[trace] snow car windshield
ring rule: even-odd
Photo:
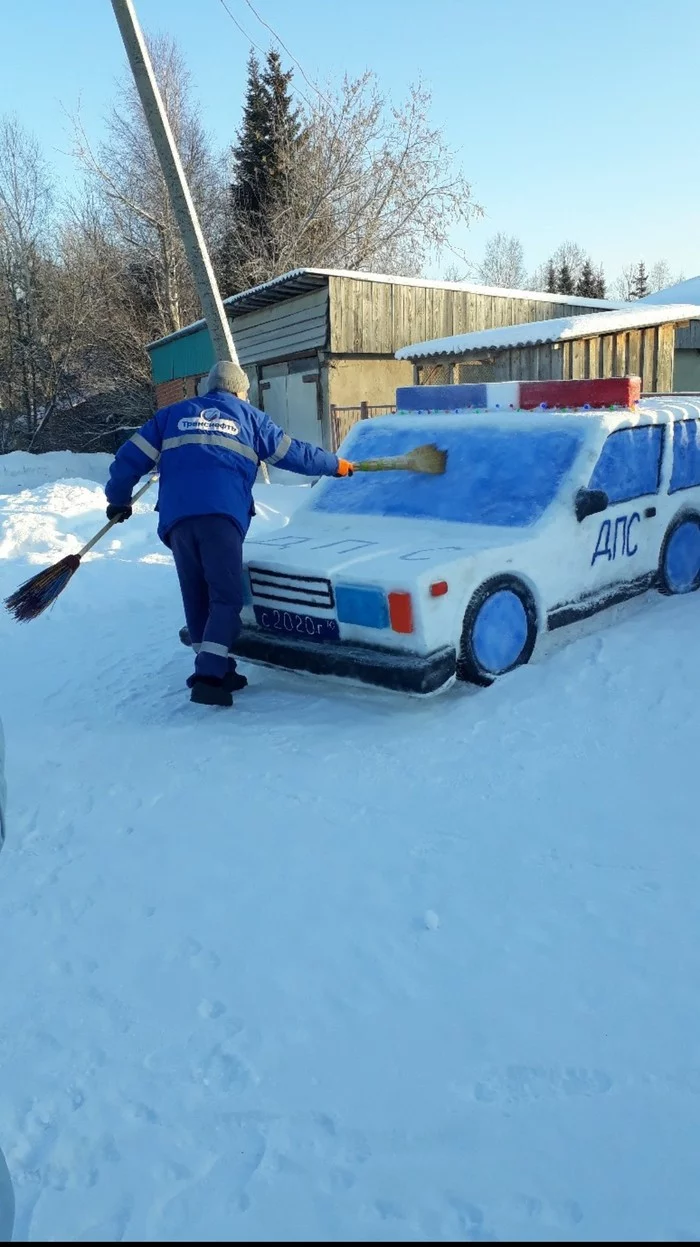
[[[442,476],[426,476],[406,472],[358,473],[346,480],[329,480],[323,489],[315,490],[311,510],[319,512],[400,517],[508,527],[526,527],[537,521],[554,499],[581,446],[582,436],[578,429],[508,429],[483,425],[460,428],[427,420],[423,429],[390,427],[369,421],[357,427],[343,454],[356,460],[404,454],[418,446],[433,441],[448,453],[447,472]]]

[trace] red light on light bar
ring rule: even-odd
[[[556,381],[520,381],[520,408],[526,410],[533,410],[543,405],[549,408],[581,408],[585,406],[592,408],[603,408],[612,406],[631,408],[641,397],[641,377],[631,377]]]
[[[445,580],[431,583],[429,592],[432,597],[437,597],[444,596],[448,591],[448,584]]]
[[[414,629],[412,602],[411,595],[404,591],[395,591],[388,594],[390,620],[392,629],[397,633],[408,634],[412,633]]]

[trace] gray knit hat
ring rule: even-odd
[[[207,394],[216,390],[222,390],[234,394],[247,392],[251,386],[247,375],[239,365],[225,360],[221,360],[216,362],[210,371],[203,387],[203,393]]]

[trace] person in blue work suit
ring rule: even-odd
[[[159,465],[158,536],[172,551],[180,584],[186,620],[196,657],[194,674],[187,681],[193,703],[231,707],[233,694],[248,683],[237,670],[230,652],[239,632],[242,603],[242,545],[254,512],[252,491],[260,462],[308,476],[351,476],[352,464],[325,450],[287,436],[265,413],[248,404],[249,380],[239,365],[219,360],[209,372],[203,397],[187,399],[160,410],[119,449],[112,463],[106,490],[108,519],[122,522],[132,515],[131,495],[138,479]]]

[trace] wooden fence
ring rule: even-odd
[[[332,438],[332,450],[336,450],[354,425],[360,421],[381,415],[395,413],[396,407],[392,405],[372,405],[362,401],[358,406],[338,406],[334,404],[330,405],[331,430]]]

